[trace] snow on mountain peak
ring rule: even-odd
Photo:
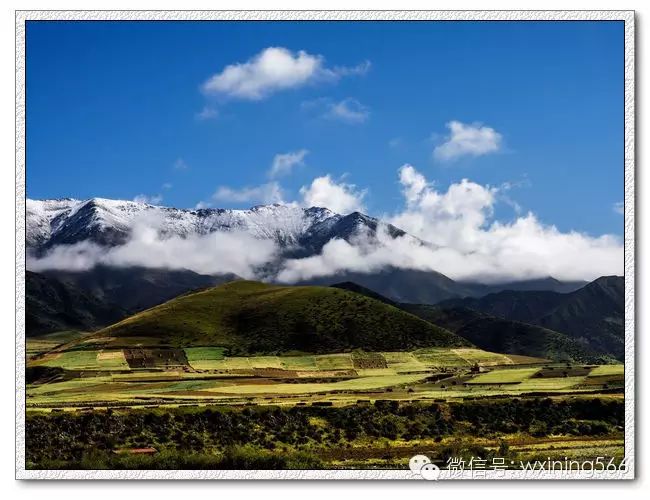
[[[86,200],[67,199],[45,200],[27,200],[27,246],[36,249],[88,240],[105,245],[122,244],[138,221],[146,217],[157,225],[162,234],[185,237],[193,234],[202,235],[218,231],[242,230],[258,238],[270,238],[285,246],[295,245],[305,235],[319,226],[330,227],[343,217],[326,208],[320,207],[303,208],[297,205],[258,205],[246,210],[216,209],[179,209],[126,200],[116,200],[101,198],[93,198]]]

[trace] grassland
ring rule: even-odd
[[[497,369],[477,376],[468,381],[469,384],[499,384],[520,383],[529,378],[540,370],[538,368],[520,368],[516,369]]]
[[[327,287],[276,286],[250,281],[236,281],[212,288],[187,294],[132,316],[94,334],[91,340],[115,348],[144,347],[204,347],[219,346],[225,348],[230,356],[271,355],[291,352],[332,353],[349,351],[360,348],[370,351],[412,350],[423,347],[472,347],[467,341],[448,331],[392,306],[353,292]]]

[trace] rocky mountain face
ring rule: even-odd
[[[180,209],[130,201],[95,198],[83,201],[71,199],[47,200],[27,200],[26,242],[29,249],[38,254],[57,245],[89,241],[105,246],[114,246],[124,243],[138,223],[157,227],[163,237],[168,236],[184,237],[230,231],[243,231],[257,238],[271,239],[288,252],[305,255],[316,253],[329,241],[334,238],[349,239],[361,231],[371,236],[375,234],[380,223],[377,219],[355,212],[348,215],[337,214],[326,208],[317,207],[303,208],[297,206],[276,204],[257,206],[247,210],[211,209]],[[387,224],[388,233],[394,236],[402,236],[404,232]]]

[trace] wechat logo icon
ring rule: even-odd
[[[424,455],[416,455],[411,458],[409,462],[409,469],[415,474],[421,476],[424,480],[434,481],[438,480],[441,472],[438,466],[432,463],[428,457]]]

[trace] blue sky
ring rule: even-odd
[[[93,197],[132,199],[140,195],[162,197],[161,204],[193,208],[198,202],[225,207],[246,207],[266,200],[254,200],[272,182],[281,187],[284,201],[301,199],[300,189],[323,175],[357,195],[364,191],[363,208],[373,216],[396,212],[405,204],[397,171],[408,162],[441,193],[464,178],[500,189],[493,211],[498,220],[511,221],[521,213],[533,212],[543,223],[596,235],[623,233],[623,217],[613,208],[623,197],[623,22],[516,23],[424,22],[394,23],[357,23],[121,22],[59,23],[31,22],[27,31],[27,193],[30,198]],[[291,67],[281,77],[249,82],[260,77],[255,58],[269,47],[283,47]],[[286,153],[283,175],[269,176],[275,156]],[[462,133],[454,139],[449,122],[458,122]],[[224,73],[226,66],[239,64],[235,72]]]

